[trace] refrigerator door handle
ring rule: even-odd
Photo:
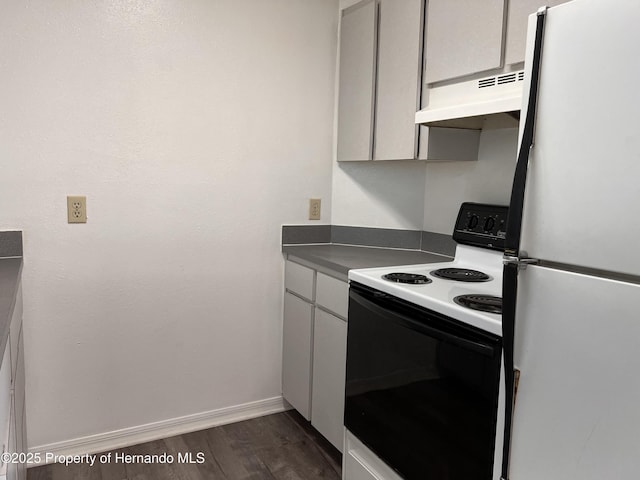
[[[502,318],[504,367],[505,377],[505,411],[503,441],[503,453],[501,475],[501,480],[509,480],[509,467],[511,447],[513,414],[515,400],[516,374],[514,363],[514,350],[516,319],[516,303],[518,283],[518,271],[533,263],[535,259],[520,258],[520,242],[525,189],[530,152],[533,145],[535,126],[536,107],[543,39],[544,26],[547,12],[546,7],[542,7],[537,13],[536,29],[533,55],[530,73],[531,77],[526,117],[515,171],[506,230],[503,282],[503,311]]]
[[[537,18],[533,57],[530,72],[531,76],[525,121],[521,137],[511,194],[506,226],[505,247],[505,253],[514,256],[519,255],[524,197],[530,153],[534,143],[536,112],[541,57],[542,53],[544,24],[548,7],[541,7],[537,13]]]
[[[503,258],[503,265],[517,265],[519,270],[524,270],[529,265],[537,265],[540,260],[532,258],[506,255]]]

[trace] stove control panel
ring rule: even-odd
[[[508,211],[508,207],[496,205],[466,202],[461,205],[453,232],[453,239],[458,243],[479,247],[503,251],[506,232],[506,226]]]

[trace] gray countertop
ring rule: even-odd
[[[8,338],[11,319],[15,305],[18,289],[22,265],[22,258],[18,257],[16,258],[0,258],[0,365],[2,361],[2,357]]]
[[[371,247],[329,244],[319,245],[286,245],[282,247],[282,251],[289,256],[297,258],[332,271],[346,279],[349,270],[359,268],[430,263],[451,261],[453,257],[416,250],[407,250]]]

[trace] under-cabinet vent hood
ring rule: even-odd
[[[521,108],[524,71],[516,71],[468,81],[431,86],[425,86],[425,101],[426,107],[416,113],[415,120],[417,124],[436,126],[479,129],[483,127],[484,123],[488,116],[502,117],[501,122],[506,126],[517,127]]]

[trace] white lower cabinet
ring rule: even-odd
[[[311,369],[313,305],[288,292],[285,292],[283,327],[283,397],[308,420],[310,420],[311,407],[310,402]]]
[[[343,458],[343,467],[342,480],[403,480],[400,476],[381,460],[354,436],[349,431],[345,430],[345,450]]]
[[[287,259],[285,271],[285,285],[283,331],[283,397],[341,452],[343,451],[343,422],[346,352],[348,289],[347,282],[291,261]],[[309,284],[314,287],[309,291]]]
[[[346,321],[316,307],[315,311],[314,328],[312,407],[311,424],[339,450],[343,451],[343,425],[346,355],[347,325]]]
[[[16,301],[9,328],[9,336],[2,357],[2,364],[0,368],[0,442],[2,446],[2,453],[22,454],[27,451],[26,435],[24,345],[22,326],[22,292],[19,286]],[[26,465],[15,462],[9,463],[0,462],[0,480],[26,480]]]
[[[18,448],[16,435],[15,412],[15,402],[13,402],[11,414],[11,421],[10,428],[8,450],[6,451],[20,453]],[[7,480],[13,480],[18,478],[18,462],[11,462],[7,466],[6,476]]]
[[[0,453],[7,451],[11,451],[11,444],[12,434],[16,435],[11,427],[13,418],[12,412],[13,410],[13,396],[11,388],[11,362],[9,345],[8,344],[2,356],[2,363],[0,369],[0,439],[2,450]],[[6,464],[3,460],[0,464],[0,480],[6,479],[8,467],[12,464]]]

